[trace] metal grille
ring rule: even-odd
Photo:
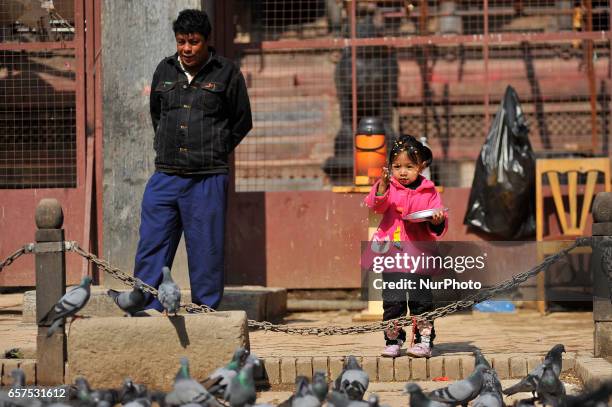
[[[0,0],[0,28],[2,35],[0,39],[0,188],[11,189],[69,187],[76,187],[76,148],[75,51],[57,46],[59,41],[70,41],[74,38],[73,1],[51,1],[55,7],[46,9],[40,6],[50,2],[19,2],[8,0]]]
[[[363,116],[382,117],[388,135],[409,134],[426,137],[434,153],[433,179],[444,186],[470,186],[475,161],[506,87],[512,85],[517,91],[530,126],[530,139],[538,155],[594,155],[609,154],[611,72],[610,67],[610,26],[609,1],[574,1],[552,0],[514,1],[420,1],[372,0],[352,1],[294,1],[263,0],[259,2],[239,2],[242,10],[248,10],[241,19],[236,40],[242,50],[242,69],[247,73],[256,127],[237,151],[237,190],[242,191],[290,189],[326,189],[336,185],[350,185],[353,181],[353,139],[358,122]]]

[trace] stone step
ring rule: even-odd
[[[466,378],[472,371],[474,367],[474,356],[465,353],[436,356],[428,359],[422,358],[412,358],[407,356],[392,358],[370,356],[366,357],[357,357],[358,362],[368,374],[371,382],[400,382],[432,380],[439,377],[448,377],[450,381]],[[342,370],[344,357],[335,356],[292,357],[264,357],[265,375],[271,385],[286,384],[294,384],[297,375],[312,377],[314,371],[324,371],[330,379],[337,377]],[[492,354],[485,356],[497,373],[500,379],[521,378],[543,361],[543,355],[524,355]],[[581,377],[595,380],[587,373],[592,366],[598,373],[603,370],[605,364],[609,369],[608,373],[612,378],[612,364],[603,359],[592,358],[581,363]],[[563,354],[563,372],[576,368],[576,354]]]
[[[393,407],[405,407],[410,405],[409,395],[404,393],[406,382],[370,382],[367,390],[364,396],[364,400],[367,400],[371,394],[376,394],[379,398],[379,405]],[[261,393],[257,399],[257,404],[266,404],[279,405],[283,401],[288,399],[293,393],[295,389],[295,385],[280,385],[274,386],[269,390]],[[418,381],[417,383],[425,393],[444,387],[448,386],[450,382],[438,381]],[[517,393],[511,396],[504,396],[505,405],[510,406],[514,405],[515,401],[532,397],[531,393]],[[581,393],[580,385],[573,383],[564,382],[566,393],[572,395]],[[516,380],[508,379],[500,380],[502,388],[507,388],[516,383]]]
[[[282,288],[255,286],[230,286],[225,288],[222,302],[218,310],[222,311],[239,310],[245,311],[248,319],[260,321],[269,320],[277,320],[286,314],[287,308],[287,294],[286,289]],[[122,316],[123,312],[118,308],[107,294],[107,287],[93,286],[91,290],[91,296],[89,302],[79,315],[103,317]],[[36,290],[24,292],[23,299],[23,305],[22,322],[27,323],[34,323],[36,312]],[[190,302],[191,296],[190,290],[182,290],[182,303]]]
[[[465,378],[474,367],[474,358],[467,354],[435,356],[429,359],[415,359],[403,357],[393,359],[378,357],[356,357],[370,377],[371,391],[391,386],[400,386],[409,381],[422,383],[445,375],[451,381]],[[296,375],[304,375],[311,378],[314,371],[325,371],[329,380],[333,380],[340,372],[342,368],[343,358],[322,356],[306,357],[266,357],[262,359],[264,363],[264,377],[257,383],[268,385],[273,389],[293,390]],[[612,380],[612,364],[605,359],[567,353],[563,355],[563,372],[573,371],[584,384],[586,388],[593,388],[608,380]],[[488,354],[484,355],[492,364],[501,380],[515,380],[523,377],[532,369],[543,360],[543,355]],[[0,359],[1,386],[11,385],[10,370],[19,367],[25,371],[28,386],[36,384],[37,361],[33,359]],[[76,367],[67,366],[66,382],[71,382],[70,369],[75,372]],[[175,372],[174,359],[169,373],[173,376]],[[118,386],[122,379],[118,379],[110,386]],[[203,356],[195,355],[193,360],[200,360]],[[202,360],[195,363],[200,367]],[[90,346],[100,348],[95,343]],[[256,354],[257,349],[250,349]],[[155,322],[164,324],[162,320]],[[138,332],[138,338],[143,335]],[[194,377],[201,377],[193,373]],[[126,319],[116,318],[121,321]],[[227,363],[221,360],[221,364]]]

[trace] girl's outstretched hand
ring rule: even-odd
[[[390,179],[390,173],[388,168],[386,167],[382,167],[382,173],[379,184],[377,194],[381,195],[385,193],[389,185]]]
[[[445,219],[444,212],[445,211],[439,210],[432,215],[432,219],[430,221],[433,225],[437,225],[441,224],[444,220]]]

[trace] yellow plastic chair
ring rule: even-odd
[[[548,255],[555,253],[568,244],[557,240],[573,240],[577,237],[584,236],[586,224],[591,212],[591,205],[595,194],[599,174],[604,174],[604,184],[602,189],[607,192],[611,190],[610,177],[610,158],[573,158],[569,159],[536,159],[536,240],[544,243],[538,243],[538,260],[542,260]],[[545,221],[543,184],[544,176],[548,177],[548,182],[555,210],[559,233],[554,234],[550,233],[550,224]],[[546,296],[546,281],[544,272],[537,275],[536,289],[537,308],[540,313],[545,313],[547,309]],[[578,179],[578,173],[586,174],[586,182],[582,184],[583,188],[579,188]],[[560,179],[560,174],[567,174],[567,186],[561,186]],[[583,197],[579,208],[579,195]],[[584,248],[583,252],[590,252],[590,248]],[[580,252],[577,248],[573,253]],[[578,189],[583,189],[581,194]]]

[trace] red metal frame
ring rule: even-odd
[[[356,27],[357,23],[356,16],[356,1],[351,1],[351,17],[350,21],[351,27],[351,70],[352,112],[352,134],[355,135],[357,131],[357,102],[358,98],[357,91],[356,55],[357,51],[356,46]],[[353,142],[353,179],[355,179],[357,174],[356,153],[356,147]]]
[[[92,235],[87,231],[91,226],[96,232],[96,241],[101,242],[101,217],[97,214],[102,209],[102,160],[94,160],[93,155],[101,157],[102,148],[101,95],[101,67],[99,63],[100,41],[101,2],[90,0],[75,0],[74,6],[75,26],[75,35],[73,41],[20,43],[0,43],[0,50],[18,50],[33,51],[63,49],[74,49],[75,61],[76,155],[76,188],[2,189],[2,206],[3,216],[0,220],[0,230],[5,231],[0,239],[0,257],[22,245],[33,240],[35,231],[34,214],[36,206],[41,198],[57,198],[64,210],[64,227],[67,239],[76,240],[88,246],[89,239],[85,237],[86,242],[81,242],[82,237]],[[26,255],[0,274],[0,286],[33,286],[35,281],[33,258]],[[80,259],[75,256],[67,256],[67,284],[78,283],[81,274],[82,264]],[[90,162],[95,162],[95,170],[90,166],[89,176],[95,174],[95,183],[86,184],[87,162],[87,132],[92,136]],[[93,196],[87,202],[86,191],[95,191],[95,213],[92,214]],[[98,221],[96,226],[91,224],[92,218]],[[85,31],[85,21],[91,22]],[[97,252],[98,247],[91,247],[92,251]]]
[[[22,43],[0,43],[0,50],[5,51],[18,51],[22,50],[35,51],[43,50],[64,49],[73,49],[77,46],[75,41],[63,41],[59,42],[44,42]]]
[[[489,105],[490,101],[489,92],[490,94],[489,79],[489,41],[490,37],[489,32],[489,13],[488,0],[484,0],[483,6],[484,10],[483,12],[484,16],[484,26],[483,49],[484,64],[485,80],[484,105],[485,121],[485,125],[483,130],[485,135],[487,135],[490,124]]]
[[[593,32],[560,32],[538,33],[498,33],[488,34],[486,40],[484,34],[476,35],[441,35],[402,37],[348,38],[310,39],[298,40],[263,41],[259,43],[235,44],[242,51],[254,50],[259,52],[263,50],[272,51],[290,51],[320,49],[340,49],[353,46],[382,46],[405,47],[420,45],[468,45],[472,44],[480,45],[485,41],[493,45],[509,43],[532,42],[531,43],[579,40],[588,40],[599,41],[612,39],[612,31],[597,31]]]

